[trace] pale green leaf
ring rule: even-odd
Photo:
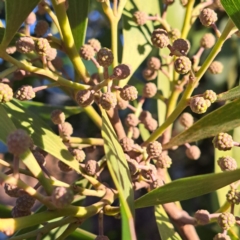
[[[220,94],[218,94],[217,99],[217,101],[222,101],[231,100],[237,98],[239,98],[240,96],[240,86],[238,86],[236,87],[231,89],[227,91]]]

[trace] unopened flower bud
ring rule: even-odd
[[[202,24],[203,25],[207,27],[211,26],[213,24],[217,21],[217,14],[214,12],[215,11],[209,8],[206,8],[204,9],[200,12],[199,18]]]
[[[194,145],[190,146],[190,147],[186,149],[186,154],[189,159],[195,160],[199,159],[200,155],[201,155],[201,151],[200,150],[197,146]]]
[[[170,39],[169,41],[168,33],[163,29],[159,28],[154,30],[151,37],[152,43],[155,47],[161,48],[165,48],[166,47],[170,44]]]
[[[236,219],[235,221],[235,216],[232,214],[228,212],[225,212],[221,214],[218,218],[218,223],[220,227],[224,230],[228,230],[235,225]]]
[[[147,145],[147,149],[146,150],[149,156],[149,157],[154,158],[158,158],[162,152],[162,146],[160,142],[156,141],[152,142],[151,142]]]
[[[226,133],[220,133],[214,137],[213,141],[214,147],[220,150],[226,151],[231,149],[234,146],[232,136]]]
[[[106,48],[101,48],[97,53],[97,60],[100,66],[107,67],[111,65],[113,61],[114,57],[112,51],[110,49]]]
[[[229,156],[224,156],[226,157],[220,157],[217,162],[222,171],[231,171],[237,169],[237,163],[235,159]]]
[[[144,25],[147,21],[148,20],[148,16],[145,12],[139,11],[138,11],[133,14],[133,18],[135,23],[140,26]]]
[[[196,222],[200,225],[205,225],[209,223],[210,221],[210,213],[206,210],[199,210],[194,214],[194,218],[198,221]]]
[[[53,192],[51,197],[52,201],[55,206],[55,207],[59,208],[63,208],[71,204],[72,200],[73,202],[74,195],[72,190],[68,188],[62,187],[56,187]]]
[[[120,96],[121,98],[126,101],[132,101],[136,99],[137,99],[138,95],[138,91],[137,90],[134,86],[126,85],[121,89]]]

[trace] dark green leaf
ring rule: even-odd
[[[140,208],[162,204],[170,202],[180,201],[185,200],[203,195],[211,192],[221,188],[234,182],[240,179],[240,169],[234,171],[215,174],[208,174],[191,177],[179,179],[165,185],[159,188],[152,191],[140,198],[135,201],[135,207]]]
[[[4,44],[5,48],[10,43],[16,32],[17,32],[21,25],[40,0],[7,0],[5,1],[6,11],[6,30],[1,44]]]
[[[239,98],[240,96],[240,86],[236,86],[238,87],[233,88],[228,91],[222,93],[217,96],[217,101],[221,101],[230,100],[237,98]]]
[[[69,2],[69,7],[67,11],[67,13],[71,28],[76,47],[79,50],[82,45],[84,44],[88,21],[88,16],[90,0],[72,0],[70,1]]]
[[[231,130],[235,128],[240,125],[240,115],[239,111],[240,105],[240,99],[238,99],[221,107],[205,116],[198,121],[188,129],[174,137],[170,141],[170,142],[163,146],[166,150],[176,145],[181,145],[185,143],[197,141],[209,137],[214,136],[221,132],[226,132]]]
[[[122,239],[136,239],[134,228],[133,216],[134,212],[134,198],[131,180],[127,162],[121,146],[112,126],[105,111],[103,109],[102,114],[103,121],[102,128],[102,136],[104,140],[104,148],[107,160],[107,164],[112,178],[117,189],[119,194],[121,215],[122,217]]]

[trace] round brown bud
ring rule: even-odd
[[[155,159],[157,160],[157,161],[156,165],[157,163],[157,167],[159,167],[163,169],[165,168],[169,168],[171,166],[172,162],[172,160],[169,156],[169,155],[161,153],[159,157]]]
[[[188,128],[192,126],[194,122],[193,116],[189,113],[186,112],[184,113],[180,116],[179,121],[183,127],[184,126],[186,128]]]
[[[202,38],[200,42],[200,46],[206,49],[212,48],[214,45],[216,40],[214,35],[211,33],[206,33]]]
[[[55,111],[54,109],[51,113],[51,117],[50,115],[52,122],[56,125],[61,124],[65,122],[65,116],[64,112],[60,111],[62,110],[57,109]]]
[[[27,194],[25,194],[21,195],[21,196],[17,198],[16,202],[16,206],[15,207],[19,210],[23,211],[27,211],[31,209],[35,202],[35,198],[34,198],[31,196]]]
[[[189,45],[187,41],[183,39],[179,38],[180,39],[176,39],[173,43],[172,48],[173,46],[173,49],[178,51],[182,54],[186,54],[189,50]]]
[[[33,12],[31,12],[25,20],[25,24],[30,25],[34,24],[36,20],[36,14]]]
[[[117,102],[117,106],[120,110],[124,110],[128,107],[129,103],[129,101],[126,101],[121,98],[118,98]]]
[[[99,166],[97,161],[93,160],[88,160],[85,165],[85,170],[88,175],[92,176],[96,175],[99,170]]]
[[[46,161],[44,155],[38,151],[33,151],[33,154],[35,158],[40,166],[44,166],[46,163]]]
[[[19,188],[16,186],[12,185],[8,183],[6,183],[5,182],[4,187],[5,192],[8,196],[16,198],[19,197]]]
[[[222,63],[218,61],[213,61],[215,62],[212,62],[208,69],[211,74],[218,74],[222,73],[223,68],[223,64]]]
[[[14,54],[15,53],[17,49],[16,46],[10,46],[6,48],[6,53],[10,55]]]
[[[206,210],[199,210],[194,214],[194,218],[196,219],[198,225],[205,225],[209,223],[210,221],[210,213]]]
[[[93,39],[89,39],[87,42],[87,44],[88,44],[93,48],[95,52],[98,52],[101,48],[101,44],[97,39],[91,38]]]
[[[226,157],[220,157],[217,162],[222,171],[229,171],[236,170],[237,168],[237,163],[235,159],[229,156],[224,156]]]
[[[145,68],[142,73],[143,77],[148,81],[154,80],[157,76],[157,71],[147,68]]]
[[[63,67],[63,63],[62,58],[61,58],[57,56],[52,60],[53,67],[54,66],[56,69],[61,70]]]
[[[184,56],[181,56],[177,58],[174,63],[174,67],[175,71],[179,73],[180,74],[187,74],[191,69],[192,64],[189,58]]]
[[[161,66],[161,62],[160,59],[159,59],[156,57],[151,57],[147,59],[147,68],[150,69],[155,70],[159,70]]]
[[[25,85],[23,86],[16,91],[14,95],[15,98],[21,101],[24,101],[33,99],[35,97],[35,93],[32,86],[28,85]]]
[[[71,124],[67,122],[65,122],[61,124],[61,134],[60,132],[61,137],[64,137],[62,138],[70,136],[73,134],[73,128]]]
[[[36,25],[34,29],[34,31],[37,37],[41,37],[45,34],[47,33],[49,26],[49,24],[44,20],[39,20]]]
[[[120,144],[122,147],[124,152],[130,152],[133,148],[134,143],[133,140],[127,137],[125,137],[120,140]]]
[[[137,127],[133,127],[131,128],[132,132],[132,138],[134,139],[138,139],[140,135],[140,131]]]
[[[8,151],[13,154],[15,155],[19,155],[22,154],[30,148],[32,144],[32,140],[28,134],[27,133],[27,132],[21,129],[20,129],[15,130],[15,131],[8,135],[7,140]]]
[[[30,209],[26,211],[23,211],[19,210],[16,206],[12,209],[11,214],[13,218],[23,217],[26,216],[31,215],[31,213]]]
[[[192,111],[198,114],[200,114],[205,113],[208,107],[206,101],[203,97],[192,97],[194,98],[190,98],[190,102],[189,104]]]
[[[80,49],[80,54],[81,58],[85,59],[83,60],[88,60],[88,61],[92,59],[95,55],[95,52],[92,46],[88,44],[84,44]]]
[[[210,26],[216,22],[218,18],[217,19],[217,14],[213,10],[209,8],[207,8],[203,9],[200,13],[199,18],[203,26],[209,27]]]
[[[132,101],[136,99],[137,99],[138,95],[138,91],[137,90],[134,86],[126,85],[121,89],[120,96],[121,98],[126,101]]]
[[[208,100],[212,103],[214,103],[217,99],[217,94],[211,90],[206,90],[203,95],[204,99]]]
[[[231,149],[234,145],[234,140],[233,142],[232,136],[226,133],[220,133],[213,138],[213,143],[214,147],[220,150],[226,151]]]
[[[135,175],[138,171],[138,162],[137,161],[133,159],[131,159],[127,160],[127,161],[129,169],[131,175]]]
[[[63,162],[62,161],[58,161],[58,165],[59,169],[63,172],[68,172],[74,170],[72,168]]]
[[[159,28],[155,30],[154,30],[151,36],[151,40],[153,45],[156,47],[160,48],[164,48],[168,46],[170,43],[170,39],[169,41],[168,33],[163,29]]]
[[[94,100],[94,93],[90,90],[81,90],[77,92],[75,96],[75,99],[78,104],[79,105],[84,108],[85,107],[86,107],[92,104]]]
[[[138,118],[135,114],[131,113],[129,114],[128,114],[125,120],[125,123],[127,127],[135,127],[137,126],[139,122]]]
[[[54,48],[49,48],[46,55],[46,59],[49,61],[53,61],[57,56],[57,50]]]
[[[227,201],[231,204],[237,204],[237,206],[240,202],[240,193],[237,189],[231,188],[226,195]]]
[[[228,212],[226,212],[222,213],[221,215],[219,215],[218,219],[218,223],[220,227],[224,230],[228,230],[235,225],[236,222],[235,217],[234,215]]]
[[[5,103],[10,101],[11,99],[12,101],[13,93],[12,89],[8,84],[0,83],[0,84],[0,103]]]
[[[146,98],[150,98],[154,97],[157,92],[157,88],[155,84],[150,82],[151,83],[146,83],[144,86],[142,96]]]
[[[151,119],[146,120],[144,123],[145,128],[151,132],[155,131],[157,129],[158,125],[158,123],[155,119],[151,118]]]
[[[201,155],[201,151],[200,150],[197,146],[193,145],[186,149],[186,153],[185,151],[187,157],[190,159],[195,160],[199,159],[200,155]]]
[[[218,234],[214,236],[213,240],[231,240],[230,236],[223,233],[218,233]]]
[[[113,61],[114,57],[113,54],[111,50],[107,48],[104,48],[100,49],[97,53],[97,60],[100,66],[107,67],[111,65]]]
[[[171,40],[174,41],[179,38],[180,38],[181,34],[181,32],[176,28],[172,29],[171,29],[169,33],[168,31],[168,34]]]
[[[68,188],[62,187],[56,187],[53,192],[51,198],[52,201],[55,206],[55,207],[59,208],[63,208],[71,204],[72,200],[73,202],[74,195],[72,190]]]
[[[35,44],[35,49],[37,53],[41,56],[46,56],[48,54],[51,47],[47,39],[43,38],[38,38]]]
[[[162,152],[162,146],[160,142],[156,141],[152,142],[150,142],[147,146],[146,150],[150,158],[156,158],[160,157],[160,156]]]
[[[21,37],[16,41],[16,45],[17,51],[26,54],[24,53],[28,53],[34,50],[35,48],[35,44],[32,38],[27,36],[25,37]]]
[[[133,18],[135,23],[140,26],[144,25],[147,21],[148,20],[148,16],[145,12],[139,11],[138,11],[133,14]]]
[[[143,123],[149,119],[152,119],[152,114],[148,111],[143,111],[145,110],[141,111],[139,118],[139,120]]]
[[[85,153],[82,149],[74,148],[70,148],[68,149],[71,154],[75,157],[78,162],[82,162],[84,161],[86,157]]]
[[[114,93],[110,92],[105,92],[107,93],[103,93],[100,98],[100,103],[103,108],[103,109],[108,110],[112,109],[110,108],[115,108],[117,104],[117,102],[116,95]]]
[[[121,64],[119,65],[113,69],[113,74],[114,78],[118,79],[119,80],[127,78],[131,73],[131,69],[129,65],[123,64]]]

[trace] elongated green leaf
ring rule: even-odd
[[[21,25],[40,0],[7,0],[5,1],[6,11],[6,30],[1,44],[4,44],[5,47],[10,43],[16,32],[17,32]]]
[[[239,98],[240,96],[240,86],[237,86],[237,87],[230,89],[230,90],[220,94],[217,96],[217,100],[220,101],[231,100],[237,98]]]
[[[171,139],[170,142],[163,146],[166,149],[170,148],[176,145],[181,145],[185,143],[197,141],[205,138],[213,136],[220,132],[226,132],[231,130],[240,125],[240,115],[239,111],[240,103],[240,99],[238,99],[221,107],[202,118],[193,125],[190,128]]]
[[[215,174],[208,174],[191,177],[179,179],[172,182],[152,191],[140,198],[135,201],[135,207],[140,208],[162,204],[170,202],[180,201],[196,197],[212,192],[240,179],[240,169],[237,170]]]
[[[177,232],[175,231],[173,226],[168,216],[165,211],[161,205],[157,205],[159,206],[155,206],[155,215],[156,221],[161,238],[161,240],[181,240],[181,238]]]
[[[239,19],[240,11],[240,1],[238,0],[221,0],[221,2],[225,10],[229,16],[238,28],[239,30],[240,28],[240,17]]]
[[[88,16],[90,0],[72,0],[70,1],[69,2],[69,7],[67,11],[67,13],[71,28],[76,47],[79,50],[82,45],[84,44],[87,27],[88,21]]]
[[[102,125],[102,136],[104,140],[104,148],[107,160],[107,164],[112,178],[117,189],[119,194],[121,214],[122,218],[122,239],[136,239],[134,227],[133,217],[134,213],[134,198],[130,175],[127,162],[122,149],[112,126],[105,111],[102,111],[103,124]]]
[[[53,110],[58,109],[62,110],[64,113],[66,117],[66,118],[72,115],[78,114],[79,113],[83,111],[83,109],[77,106],[76,107],[64,106],[57,106],[46,104],[39,102],[27,101],[23,101],[25,102],[21,102],[21,104],[23,107],[36,114],[42,118],[49,121],[50,115]]]
[[[55,134],[51,131],[46,123],[36,115],[34,113],[30,112],[22,107],[20,103],[14,102],[10,102],[5,105],[6,112],[7,111],[10,118],[13,122],[17,128],[21,128],[25,129],[30,133],[35,145],[44,150],[48,152],[52,155],[65,163],[78,172],[80,171],[78,162],[72,156],[67,150],[60,137]]]
[[[159,0],[151,0],[151,4],[147,4],[143,1],[139,0],[135,0],[133,1],[127,1],[123,15],[123,29],[124,47],[123,52],[122,63],[130,64],[132,71],[132,75],[139,66],[148,55],[152,49],[150,34],[153,30],[153,24],[150,22],[139,28],[133,21],[133,13],[137,11],[143,11],[150,15],[160,14]],[[126,79],[120,81],[120,86],[124,86],[129,80],[131,76]]]

